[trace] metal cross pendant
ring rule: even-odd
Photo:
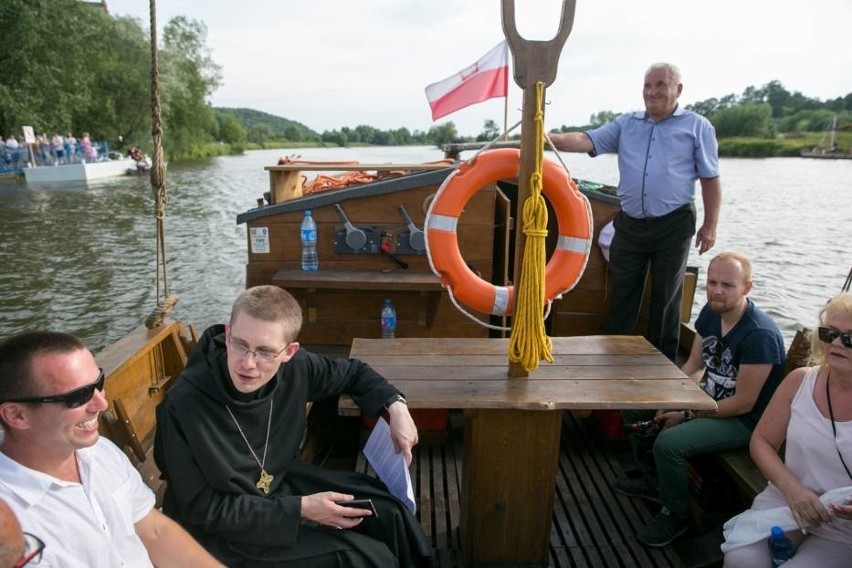
[[[260,475],[258,480],[255,486],[260,490],[266,495],[270,494],[271,488],[271,484],[274,478],[274,477],[265,471],[265,469],[261,469]]]

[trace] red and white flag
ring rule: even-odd
[[[493,98],[508,96],[508,43],[504,40],[478,61],[461,71],[441,81],[428,85],[425,90],[431,109],[433,121],[468,106]]]

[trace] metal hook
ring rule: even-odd
[[[520,36],[517,29],[515,17],[515,0],[502,0],[502,21],[504,34],[511,49],[514,65],[514,80],[523,89],[534,86],[536,82],[544,82],[545,87],[551,85],[556,77],[558,62],[561,51],[573,27],[576,4],[576,0],[563,0],[560,25],[556,35],[551,40],[545,41],[526,40]]]

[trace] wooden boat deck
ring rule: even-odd
[[[575,418],[570,412],[565,412],[562,425],[561,448],[555,491],[555,502],[550,538],[550,567],[620,567],[627,568],[703,566],[715,566],[721,557],[718,549],[708,557],[684,560],[680,544],[659,549],[647,548],[636,542],[635,533],[653,517],[654,511],[641,500],[628,498],[614,493],[610,487],[611,480],[625,473],[616,454],[604,448],[595,421]],[[411,472],[419,509],[417,515],[425,532],[432,542],[436,566],[440,568],[462,568],[466,566],[460,547],[459,522],[460,518],[459,495],[461,490],[462,442],[459,429],[452,429],[446,444],[421,444],[416,450]],[[370,473],[368,464],[361,453],[355,468],[359,471]]]

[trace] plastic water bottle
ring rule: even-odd
[[[768,541],[768,546],[770,551],[771,565],[776,567],[781,565],[793,557],[795,553],[795,549],[791,541],[784,533],[781,527],[777,526],[773,526]]]
[[[394,338],[397,321],[395,308],[390,298],[386,298],[381,311],[381,317],[382,337],[383,339]]]
[[[316,245],[317,241],[317,227],[310,210],[305,210],[303,220],[301,224],[302,257],[301,266],[303,271],[316,271],[318,268],[318,257]]]

